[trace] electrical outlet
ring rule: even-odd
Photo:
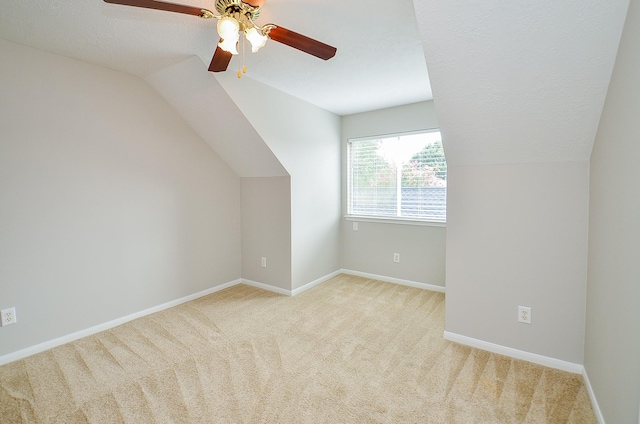
[[[15,307],[11,307],[13,308],[3,309],[5,310],[0,310],[0,323],[2,327],[17,323],[16,322],[16,314]]]
[[[358,222],[354,222],[353,221],[352,226],[353,231],[358,231]]]
[[[529,307],[519,306],[518,309],[518,322],[529,324],[531,324],[531,308]]]
[[[400,261],[400,254],[398,253],[394,253],[393,256],[393,262],[395,263],[399,263]]]
[[[267,266],[267,259],[266,257],[262,257],[261,260],[261,266],[266,268]]]

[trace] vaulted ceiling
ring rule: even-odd
[[[348,2],[340,0],[268,0],[257,20],[258,24],[274,23],[337,47],[338,54],[326,62],[271,40],[259,53],[246,53],[247,76],[340,115],[428,100],[432,98],[419,34],[411,0]],[[208,20],[188,15],[105,3],[101,0],[3,0],[0,5],[0,38],[144,77],[194,55],[208,65],[220,37],[216,34],[216,20]],[[214,0],[170,0],[174,3],[182,3],[215,11]],[[239,60],[236,56],[230,65],[228,72],[236,73]]]
[[[476,2],[441,0],[415,1],[415,9],[433,89],[438,120],[445,143],[447,162],[453,165],[580,161],[589,160],[617,51],[629,0],[508,1],[488,0]]]
[[[272,41],[257,53],[245,57],[248,77],[337,114],[342,115],[434,99],[448,159],[452,164],[503,163],[586,160],[590,155],[629,1],[625,0],[513,1],[486,0],[481,2],[438,0],[372,0],[365,2],[330,0],[268,0],[257,23],[263,24],[272,22],[337,47],[338,55],[326,62]],[[109,4],[99,0],[3,0],[0,6],[0,38],[151,79],[173,65],[197,55],[205,71],[218,41],[214,22],[187,15]],[[193,84],[178,80],[171,81],[171,73],[165,73],[162,83],[164,95],[185,106],[200,101],[193,96]],[[215,0],[172,0],[213,10]],[[240,59],[234,58],[228,72],[234,73]],[[279,173],[276,165],[269,172]]]

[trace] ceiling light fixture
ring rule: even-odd
[[[218,19],[217,30],[221,40],[218,46],[222,49],[237,56],[238,52],[237,45],[242,33],[252,46],[252,52],[256,52],[265,45],[268,39],[268,33],[274,26],[272,25],[258,26],[254,21],[258,16],[260,12],[260,7],[255,7],[243,2],[242,0],[216,0],[215,6],[220,16],[213,15],[212,17]]]
[[[266,0],[215,0],[215,8],[219,15],[207,9],[163,1],[151,0],[103,0],[107,3],[193,15],[205,19],[210,19],[214,18],[218,20],[217,28],[220,39],[208,68],[212,72],[222,72],[226,71],[233,55],[239,55],[239,49],[242,53],[244,64],[245,40],[251,44],[252,52],[256,52],[265,45],[268,38],[324,60],[332,58],[336,54],[337,48],[274,24],[267,24],[261,27],[254,22],[259,15],[262,7]],[[241,41],[241,35],[245,36]],[[242,70],[246,72],[244,65]]]
[[[221,42],[217,45],[224,50],[233,54],[238,55],[237,46],[239,38],[239,23],[233,18],[228,16],[224,16],[217,22],[217,31],[221,38]]]
[[[245,31],[245,36],[247,40],[251,43],[252,47],[252,52],[256,52],[266,44],[268,37],[260,32],[254,27],[252,27]]]

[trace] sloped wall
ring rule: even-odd
[[[0,308],[17,307],[17,324],[0,329],[0,355],[4,355],[238,279],[240,275],[240,179],[144,81],[128,75],[0,40],[0,264]]]
[[[449,165],[564,162],[589,160],[594,138],[612,70],[629,0],[598,0],[585,4],[579,1],[558,2],[551,0],[531,2],[519,0],[506,3],[496,0],[473,3],[438,0],[425,2],[413,1],[421,34],[439,122],[447,143],[446,152]]]
[[[287,172],[221,85],[211,72],[207,72],[207,66],[197,57],[193,56],[187,59],[149,75],[145,79],[231,168],[240,177],[265,177],[288,176]]]
[[[291,178],[291,291],[340,270],[340,118],[334,114],[246,77],[239,79],[231,73],[216,74],[216,77],[289,174]],[[247,258],[254,262],[261,258]]]
[[[340,173],[340,120],[338,116],[246,77],[239,79],[232,72],[216,74],[206,72],[206,66],[197,58],[191,58],[151,75],[147,79],[223,158],[245,181],[248,190],[257,185],[264,184],[277,191],[263,206],[268,209],[275,207],[274,200],[284,201],[288,195],[289,214],[271,214],[268,219],[254,211],[262,208],[259,200],[245,197],[242,203],[253,208],[254,213],[243,213],[243,264],[243,277],[251,280],[287,290],[294,290],[340,269]],[[285,260],[281,240],[267,238],[268,228],[290,228],[290,245],[283,247],[292,254]],[[274,184],[271,178],[290,176],[290,187]],[[255,266],[264,255],[270,264],[265,268]],[[267,178],[259,183],[253,178]]]
[[[637,161],[640,156],[640,123],[638,119],[640,112],[640,55],[640,4],[631,2],[613,74],[591,158],[589,247],[585,359],[585,367],[606,423],[639,423],[640,393],[640,280],[638,261],[640,254],[640,168]]]
[[[587,252],[588,161],[614,61],[628,1],[566,2],[485,1],[472,4],[444,1],[414,2],[448,163],[447,286],[447,333],[487,347],[496,345],[563,361],[575,370],[583,360]],[[517,306],[532,306],[532,325],[517,323]]]
[[[242,218],[242,265],[241,276],[245,279],[287,290],[291,288],[291,198],[290,179],[287,172],[266,143],[213,74],[207,71],[207,66],[198,57],[192,57],[147,76],[147,80],[223,159],[241,178],[242,195],[241,208],[238,213]],[[267,267],[261,267],[261,257],[267,258]]]

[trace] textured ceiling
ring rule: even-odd
[[[166,68],[145,78],[185,120],[240,177],[268,177],[289,175],[261,137],[229,96],[217,79],[210,74],[202,71],[205,66],[201,60],[194,56],[191,58]],[[250,81],[244,80],[245,85]],[[221,103],[226,106],[220,108]]]
[[[337,56],[326,62],[272,41],[256,54],[248,53],[245,59],[248,69],[247,76],[333,112],[342,115],[428,100],[432,97],[412,0],[394,0],[392,8],[387,1],[375,0],[364,2],[329,0],[268,0],[258,20],[259,24],[274,23],[337,47]],[[188,15],[109,4],[99,0],[3,0],[0,4],[0,38],[144,77],[196,54],[208,65],[218,39],[215,28],[216,20],[205,20]],[[174,3],[182,3],[214,10],[214,0],[173,0]],[[238,59],[234,58],[227,72],[236,72]]]
[[[613,66],[629,0],[542,0],[484,1],[418,0],[372,1],[316,0],[268,0],[257,23],[273,23],[338,47],[337,56],[326,62],[275,42],[269,42],[259,53],[246,55],[249,77],[340,115],[361,112],[432,99],[429,78],[435,94],[435,105],[450,165],[588,160],[590,155]],[[158,72],[195,55],[205,64],[209,63],[218,38],[214,21],[173,13],[108,4],[100,0],[2,0],[0,7],[0,38],[145,77]],[[214,0],[188,0],[187,4],[213,9]],[[231,62],[229,73],[237,69],[237,58]]]
[[[558,162],[589,160],[617,51],[629,0],[539,0],[534,2],[527,0],[485,0],[478,2],[439,0],[421,1],[415,0],[415,10],[423,42],[448,163],[456,165],[468,164]]]

